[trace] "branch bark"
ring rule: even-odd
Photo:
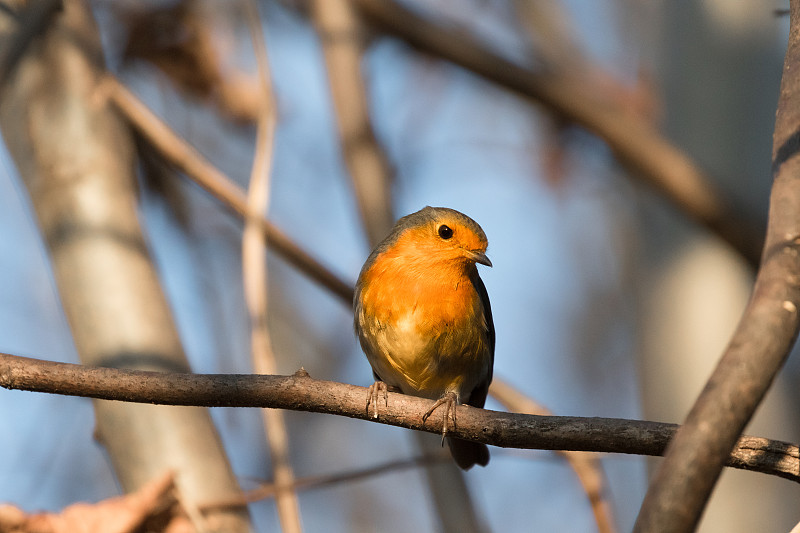
[[[789,41],[784,66],[773,142],[773,183],[765,248],[751,299],[724,354],[668,450],[665,458],[652,481],[635,526],[635,532],[685,533],[695,529],[711,492],[732,448],[794,345],[800,325],[798,314],[800,299],[800,191],[797,178],[800,174],[800,86],[800,1],[792,0]]]
[[[3,388],[131,402],[214,407],[251,407],[284,409],[336,415],[375,422],[365,408],[367,388],[340,383],[313,379],[302,369],[291,376],[224,374],[196,374],[126,370],[52,362],[0,353],[0,384]],[[662,454],[679,426],[673,424],[619,419],[530,415],[498,412],[462,405],[457,407],[457,427],[447,429],[451,436],[508,448],[584,451],[658,456]],[[731,467],[773,475],[800,483],[800,449],[796,444],[743,435],[725,461]],[[431,400],[395,393],[388,393],[388,408],[382,404],[377,422],[441,435],[442,418],[433,416],[423,423],[422,416],[433,404]]]

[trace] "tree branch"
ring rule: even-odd
[[[293,241],[281,230],[262,216],[249,215],[246,194],[239,186],[209,162],[196,150],[174,132],[121,83],[111,75],[106,75],[103,81],[103,87],[112,103],[140,134],[170,163],[240,217],[254,216],[272,249],[309,277],[349,304],[353,298],[352,286],[343,280]]]
[[[635,526],[635,532],[686,533],[695,529],[706,503],[732,448],[771,384],[794,344],[800,325],[798,310],[800,302],[800,189],[798,182],[800,167],[798,132],[800,125],[800,76],[796,73],[800,63],[800,1],[792,0],[789,42],[785,60],[773,142],[773,182],[768,228],[764,253],[751,298],[724,354],[669,448],[665,459],[652,481]]]
[[[191,374],[124,370],[45,361],[0,353],[0,384],[3,388],[131,402],[186,406],[275,408],[337,415],[375,422],[365,408],[367,388],[352,385],[313,379],[302,369],[291,376],[224,374]],[[457,426],[447,430],[452,436],[507,448],[586,451],[658,456],[662,453],[679,426],[673,424],[619,419],[528,415],[491,411],[462,405],[457,407]],[[757,437],[743,436],[725,462],[730,467],[773,475],[800,483],[800,448],[794,444]],[[423,423],[422,416],[433,404],[431,400],[395,393],[388,393],[388,408],[382,409],[377,422],[441,435],[442,419],[434,416]]]
[[[625,112],[617,102],[600,99],[580,73],[551,70],[539,72],[524,68],[493,53],[466,32],[431,22],[391,0],[354,0],[365,18],[380,30],[399,38],[421,51],[451,62],[509,90],[543,105],[563,118],[588,130],[604,140],[614,152],[619,161],[637,176],[658,190],[676,206],[727,242],[753,266],[757,266],[761,249],[761,238],[752,229],[752,225],[741,219],[739,212],[725,203],[707,175],[682,151],[667,140],[650,124]]]

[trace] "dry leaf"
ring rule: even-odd
[[[173,491],[174,481],[172,473],[167,473],[152,481],[136,492],[125,496],[110,498],[94,504],[79,503],[68,506],[60,514],[44,513],[28,514],[13,505],[0,505],[0,531],[8,533],[138,533],[143,532],[192,533],[195,529],[180,508]]]

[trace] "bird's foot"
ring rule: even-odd
[[[444,405],[445,409],[442,432],[442,445],[444,445],[445,439],[452,423],[452,428],[455,429],[456,425],[456,407],[458,404],[458,395],[454,392],[451,391],[444,394],[434,404],[422,417],[423,423],[425,423],[432,413],[439,407]]]
[[[382,381],[375,381],[368,389],[368,394],[366,404],[366,411],[369,415],[370,405],[373,405],[373,411],[372,418],[377,419],[378,417],[378,405],[382,392],[383,399],[386,406],[388,409],[388,391],[389,387]]]

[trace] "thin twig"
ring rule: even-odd
[[[101,90],[106,91],[110,100],[125,117],[160,153],[166,160],[222,203],[234,213],[244,218],[248,216],[247,199],[244,191],[168,127],[164,122],[155,115],[132,93],[113,76],[105,75]],[[352,285],[344,281],[291,240],[286,234],[262,216],[253,215],[264,233],[271,248],[309,277],[349,304],[353,299]]]
[[[608,500],[607,480],[597,455],[579,452],[559,451],[576,473],[589,499],[595,518],[599,533],[613,533],[617,531],[614,522],[612,508]],[[507,409],[512,412],[541,415],[551,415],[548,409],[538,404],[508,383],[500,378],[495,377],[490,387],[490,394]]]
[[[800,277],[800,188],[797,183],[800,172],[800,146],[797,133],[800,119],[800,0],[792,0],[788,48],[786,53],[775,125],[772,166],[773,176],[768,228],[764,253],[751,298],[725,352],[668,450],[667,455],[651,482],[634,529],[637,533],[687,533],[694,530],[731,450],[769,388],[793,346],[800,328]]]
[[[443,462],[452,461],[451,456],[446,452],[435,455],[425,455],[412,458],[391,461],[374,466],[361,469],[349,470],[345,472],[297,479],[289,488],[295,491],[304,491],[318,489],[349,482],[357,481],[408,469],[420,467]],[[224,507],[237,507],[273,497],[279,489],[277,483],[265,483],[252,490],[244,491],[243,498],[214,502],[203,506],[203,510]]]
[[[311,379],[303,369],[290,376],[238,374],[201,374],[152,372],[87,366],[39,360],[0,353],[0,386],[7,389],[24,390],[129,402],[216,407],[253,407],[282,409],[339,415],[362,420],[375,421],[363,406],[367,388],[335,382]],[[531,415],[499,412],[461,405],[457,408],[458,426],[448,430],[451,436],[507,448],[588,451],[658,456],[662,454],[678,428],[675,424],[621,419]],[[800,448],[794,444],[757,437],[743,436],[727,459],[727,466],[777,476],[800,483]],[[423,421],[422,416],[434,404],[431,400],[389,392],[387,408],[381,410],[378,423],[441,434],[443,420],[435,416]]]
[[[256,216],[265,216],[269,203],[270,176],[273,158],[276,112],[270,78],[270,70],[259,12],[254,0],[246,0],[244,4],[246,17],[257,62],[261,94],[257,125],[256,150],[252,167],[247,199],[250,216],[246,217],[242,241],[243,267],[243,279],[251,329],[251,348],[254,372],[261,374],[276,374],[277,366],[271,344],[267,320],[268,312],[267,296],[268,286],[266,254],[266,239]],[[292,487],[295,479],[289,456],[289,439],[283,412],[278,410],[264,409],[262,413],[264,428],[272,462],[273,475],[278,489],[275,496],[276,506],[283,533],[300,533],[302,529],[298,498]]]

